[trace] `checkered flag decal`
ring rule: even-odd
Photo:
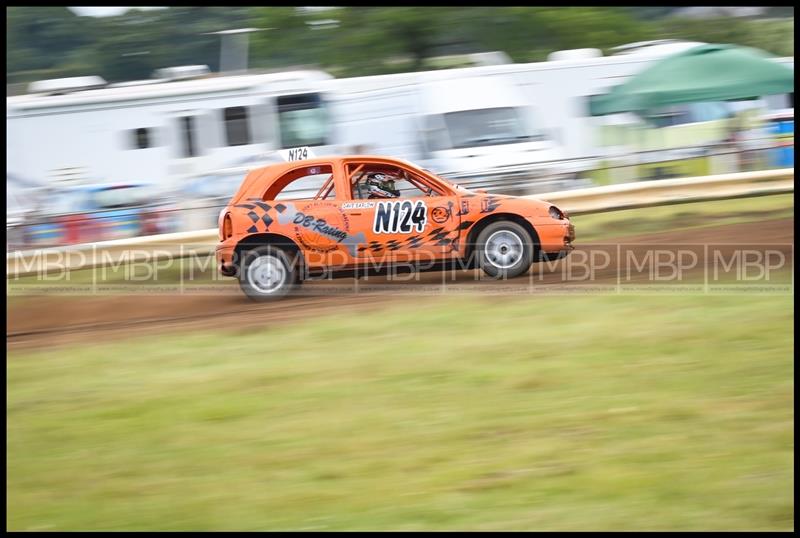
[[[282,204],[277,204],[273,207],[257,198],[250,198],[246,203],[238,204],[233,207],[251,209],[246,215],[252,220],[253,224],[247,231],[249,233],[255,233],[260,231],[267,232],[274,219],[268,214],[272,210],[282,214],[286,209],[286,206]],[[259,230],[259,223],[263,223],[263,230]]]

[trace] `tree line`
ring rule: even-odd
[[[612,47],[638,41],[672,38],[753,46],[780,56],[794,55],[793,8],[770,8],[762,18],[725,17],[699,20],[680,17],[676,7],[343,7],[321,11],[290,7],[178,7],[145,11],[133,9],[121,15],[98,18],[77,15],[65,7],[7,7],[7,82],[24,83],[39,79],[89,75],[99,75],[111,82],[150,78],[155,69],[176,65],[207,64],[214,72],[220,68],[220,37],[212,32],[249,27],[261,29],[250,37],[249,67],[255,69],[281,69],[301,66],[322,68],[337,76],[353,76],[430,69],[430,58],[490,51],[503,51],[516,62],[542,61],[552,51],[579,48],[600,48],[606,55]]]

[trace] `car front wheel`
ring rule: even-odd
[[[493,278],[513,278],[523,274],[529,269],[532,263],[534,246],[528,231],[515,222],[507,221],[500,221],[489,224],[478,236],[476,246],[479,266],[487,275]]]

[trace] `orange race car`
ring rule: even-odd
[[[296,160],[252,170],[219,217],[220,241],[215,253],[222,275],[238,277],[243,293],[256,300],[279,298],[307,278],[384,274],[393,270],[423,271],[458,266],[464,269],[478,267],[493,278],[509,278],[524,274],[535,261],[560,259],[573,249],[574,228],[563,211],[544,201],[467,190],[402,160],[387,157],[355,155]]]

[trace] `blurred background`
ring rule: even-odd
[[[171,7],[167,8],[13,7],[7,8],[7,227],[9,248],[29,248],[216,227],[217,216],[249,168],[276,161],[278,149],[311,145],[317,155],[355,152],[385,154],[412,160],[455,182],[497,193],[532,194],[606,184],[793,166],[793,91],[708,100],[594,114],[591,101],[666,59],[706,43],[753,47],[770,62],[793,70],[794,10],[786,7],[455,8],[377,7]]]
[[[783,7],[356,7],[11,7],[7,8],[7,528],[31,530],[601,530],[794,529],[794,175],[793,171],[794,9]],[[305,282],[295,296],[271,303],[248,303],[233,279],[220,277],[214,256],[218,214],[250,168],[277,161],[281,150],[307,145],[318,155],[363,152],[406,158],[460,184],[500,193],[577,197],[572,189],[696,176],[700,180],[677,191],[607,193],[596,207],[566,206],[577,233],[575,252],[559,262],[536,264],[520,278],[491,282],[472,270]],[[728,191],[703,176],[754,170]],[[40,251],[36,248],[128,238],[103,251],[90,246]],[[196,230],[193,239],[146,235]]]

